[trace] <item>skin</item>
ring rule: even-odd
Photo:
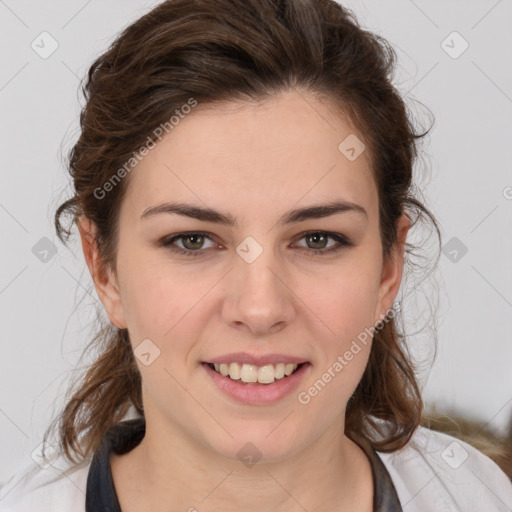
[[[145,157],[129,177],[127,193],[121,205],[117,274],[103,264],[94,241],[94,226],[84,218],[79,226],[84,254],[99,297],[113,325],[128,329],[133,348],[148,337],[161,352],[148,367],[136,360],[142,376],[147,436],[128,454],[111,457],[112,474],[122,509],[127,512],[144,509],[159,511],[273,510],[280,512],[300,510],[372,510],[373,484],[370,464],[361,448],[344,435],[345,408],[364,371],[371,346],[370,342],[306,406],[298,402],[297,393],[308,389],[346,351],[360,332],[377,324],[391,307],[399,288],[402,275],[405,238],[410,224],[406,214],[398,220],[398,243],[389,259],[383,262],[379,226],[377,189],[371,174],[369,150],[351,162],[337,148],[350,133],[365,141],[348,120],[335,113],[328,101],[293,89],[256,104],[233,102],[206,108],[197,107]],[[237,350],[256,354],[283,353],[306,359],[312,364],[298,389],[275,404],[249,405],[234,401],[218,390],[199,363]],[[146,208],[173,200],[232,213],[238,222],[235,228],[167,213],[140,219]],[[280,226],[276,222],[287,210],[342,199],[364,206],[367,216],[352,212]],[[160,239],[185,231],[204,231],[212,235],[202,243],[181,238],[174,243],[177,248],[201,249],[204,254],[191,258],[157,245]],[[332,238],[320,243],[302,234],[308,230],[328,231],[345,235],[355,244],[328,255],[315,255],[310,251],[338,244]],[[235,248],[249,235],[264,249],[261,255],[250,264],[238,255]],[[249,441],[263,454],[261,460],[250,468],[241,463],[236,453]]]

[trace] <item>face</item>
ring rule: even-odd
[[[196,107],[133,169],[120,211],[117,275],[109,271],[104,279],[96,276],[90,250],[84,249],[98,293],[114,326],[128,329],[143,383],[143,401],[148,428],[174,433],[217,455],[235,458],[252,442],[265,460],[279,460],[305,449],[324,437],[343,433],[346,403],[363,375],[372,343],[362,344],[360,334],[376,325],[391,306],[400,285],[403,247],[397,246],[395,257],[383,262],[379,232],[378,199],[367,150],[354,160],[337,148],[350,134],[365,139],[324,100],[290,91],[259,104],[233,103],[207,108]],[[346,207],[330,212],[308,208],[343,202]],[[188,215],[169,208],[170,204],[189,205]],[[403,215],[398,229],[402,242],[408,226]],[[258,379],[264,383],[242,383],[237,370],[245,381]],[[212,210],[199,216],[200,209]],[[281,376],[295,368],[290,376]]]

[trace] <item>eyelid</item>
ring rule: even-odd
[[[315,230],[309,230],[301,233],[296,236],[294,240],[299,241],[308,236],[314,234],[321,234],[338,242],[331,246],[327,246],[327,248],[317,249],[300,246],[310,255],[326,255],[340,251],[341,249],[356,246],[345,234],[317,229]],[[164,237],[157,243],[159,247],[163,247],[186,256],[199,256],[203,254],[211,248],[194,250],[190,249],[185,249],[175,245],[176,241],[192,235],[199,235],[215,243],[215,236],[208,232],[200,231],[188,231],[177,233]],[[221,244],[217,244],[221,247]]]
[[[166,236],[161,239],[157,242],[158,246],[168,248],[174,244],[178,240],[194,235],[200,235],[209,240],[214,242],[214,236],[210,233],[202,231],[186,231],[184,232],[180,232],[172,235]],[[199,249],[195,251],[181,248],[176,246],[176,250],[191,253],[199,253],[205,249]]]
[[[349,238],[345,235],[341,233],[332,232],[323,230],[310,230],[297,235],[296,239],[299,241],[305,238],[310,235],[317,234],[321,234],[336,241],[337,242],[345,245],[350,246],[354,245]],[[316,250],[314,249],[305,247],[310,250]],[[321,252],[325,252],[325,248],[324,250]]]

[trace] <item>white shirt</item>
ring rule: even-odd
[[[493,461],[471,446],[448,435],[419,427],[407,445],[400,450],[389,454],[378,453],[393,481],[404,512],[512,512],[512,483]],[[61,455],[45,470],[34,461],[19,467],[7,482],[0,484],[0,512],[85,512],[85,501],[87,478],[92,456],[79,464],[73,464]]]

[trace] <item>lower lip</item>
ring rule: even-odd
[[[254,404],[266,404],[276,402],[288,395],[295,389],[296,389],[305,375],[309,371],[310,363],[305,363],[292,374],[277,380],[270,384],[247,384],[243,383],[239,380],[233,380],[216,372],[216,371],[209,367],[207,363],[202,363],[201,365],[219,389],[232,398],[243,403]]]

